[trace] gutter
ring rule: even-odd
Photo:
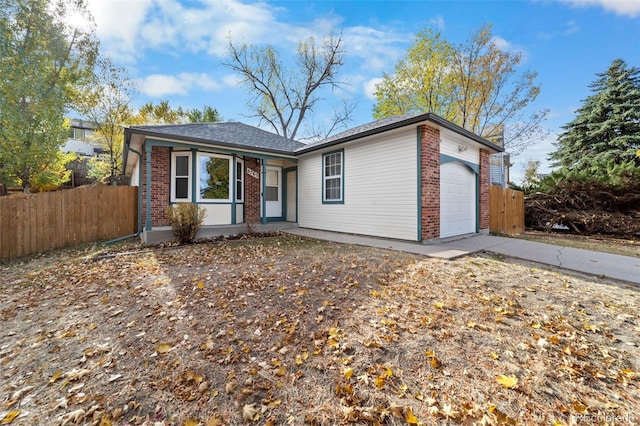
[[[408,117],[385,125],[354,133],[335,139],[328,138],[327,142],[320,142],[296,149],[295,154],[299,155],[340,144],[370,136],[411,125],[418,124],[428,121],[468,138],[480,144],[491,148],[497,152],[503,152],[504,148],[493,143],[471,132],[432,113],[424,113]]]

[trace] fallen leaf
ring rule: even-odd
[[[20,411],[10,411],[4,416],[2,420],[2,424],[8,424],[12,423],[15,419],[17,417],[20,415]]]
[[[48,384],[52,384],[62,376],[62,372],[59,370],[55,372],[49,380]]]
[[[410,407],[406,407],[404,411],[404,418],[407,423],[411,425],[417,425],[418,423],[418,418],[413,414],[411,409]]]
[[[184,422],[183,426],[198,426],[200,423],[200,421],[195,419],[188,419]]]
[[[220,426],[222,423],[222,421],[220,417],[215,416],[210,418],[206,421],[206,422],[205,426]]]
[[[256,408],[256,403],[251,403],[253,404],[248,404],[243,407],[242,412],[243,419],[246,421],[254,421],[258,420],[260,415],[258,410]]]
[[[518,378],[514,375],[507,376],[505,375],[501,375],[496,378],[497,383],[498,383],[505,388],[510,389],[512,389],[516,387],[518,383]]]
[[[349,379],[352,377],[353,373],[353,369],[351,368],[346,368],[344,372],[344,378],[348,380]]]
[[[164,354],[169,352],[172,348],[173,347],[169,344],[165,343],[162,343],[157,346],[156,351],[161,354]]]

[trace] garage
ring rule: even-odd
[[[459,162],[448,162],[440,166],[440,237],[443,238],[476,232],[476,177],[475,172],[465,165]]]

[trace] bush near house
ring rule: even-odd
[[[168,219],[174,234],[179,243],[184,244],[193,242],[201,225],[206,215],[206,210],[193,203],[180,203],[168,206],[166,211]]]

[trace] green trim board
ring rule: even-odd
[[[345,156],[344,149],[340,149],[322,153],[321,161],[321,167],[322,189],[321,198],[322,204],[345,204]],[[340,176],[341,180],[341,200],[325,200],[325,157],[337,153],[341,153],[341,172]]]
[[[231,167],[232,173],[230,185],[231,187],[231,198],[232,202],[231,221],[232,225],[235,225],[237,220],[236,219],[237,181],[236,183],[237,171],[237,158],[236,154],[232,154],[232,162]]]
[[[417,226],[417,241],[422,243],[422,130],[423,126],[419,125],[416,129],[417,129],[417,151],[416,155],[417,159]]]
[[[145,152],[146,156],[145,160],[146,166],[145,165],[146,177],[146,198],[145,202],[146,204],[145,227],[146,231],[152,231],[151,208],[151,198],[152,176],[152,169],[151,171],[152,163],[152,144],[145,144]]]
[[[267,166],[267,162],[263,159],[261,159],[261,204],[262,208],[261,213],[261,224],[267,224],[266,209],[266,196],[265,198],[266,190],[266,184]]]
[[[197,166],[197,150],[193,148],[191,150],[191,187],[192,185],[191,192],[191,201],[197,205],[197,178],[196,174]]]
[[[445,164],[451,162],[458,162],[463,164],[470,168],[476,175],[479,174],[479,165],[468,161],[444,154],[440,154],[440,165]]]

